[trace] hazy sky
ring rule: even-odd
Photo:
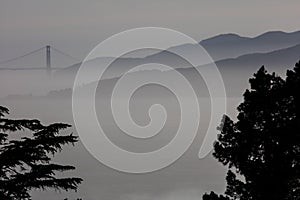
[[[44,45],[49,44],[66,51],[77,57],[82,58],[96,45],[104,39],[111,35],[127,29],[146,26],[157,26],[175,29],[191,36],[197,40],[221,33],[232,32],[247,36],[254,36],[269,30],[273,30],[294,31],[300,29],[299,12],[300,0],[264,0],[240,1],[228,0],[224,1],[218,0],[186,0],[182,1],[176,0],[167,0],[163,1],[153,0],[149,1],[133,0],[85,0],[0,0],[0,61],[7,59]]]

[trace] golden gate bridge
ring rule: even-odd
[[[63,69],[60,67],[53,67],[51,64],[51,53],[52,51],[57,53],[63,56],[68,58],[68,59],[73,61],[73,64],[80,62],[81,62],[81,60],[63,51],[48,45],[42,47],[29,52],[24,54],[7,60],[1,61],[0,62],[0,70],[45,70],[49,71],[59,69]],[[8,64],[21,59],[27,57],[31,56],[39,52],[45,52],[45,66],[43,67],[19,67],[13,66],[11,67],[7,66]]]

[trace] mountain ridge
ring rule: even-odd
[[[222,34],[200,41],[199,44],[202,45],[215,61],[227,58],[235,58],[239,56],[251,53],[260,53],[269,52],[274,50],[281,49],[289,47],[296,45],[300,43],[300,31],[289,32],[277,31],[269,31],[254,37],[245,37],[235,34]],[[227,38],[235,38],[234,40]]]

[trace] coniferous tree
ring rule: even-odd
[[[68,170],[75,170],[74,166],[56,164],[51,162],[52,156],[62,150],[63,145],[73,144],[77,141],[77,137],[71,134],[65,135],[60,135],[60,131],[71,126],[61,123],[57,123],[46,126],[41,124],[39,120],[30,120],[24,119],[20,120],[16,120],[5,118],[5,115],[10,112],[7,108],[0,106],[0,199],[7,200],[30,199],[30,191],[34,189],[40,189],[53,188],[57,190],[76,190],[82,179],[73,177],[61,178],[56,178],[56,172],[62,172]],[[10,134],[21,132],[22,131],[30,131],[30,136],[19,138],[21,139],[11,139]]]
[[[244,102],[239,105],[238,110],[237,122],[233,122],[228,116],[224,116],[220,127],[219,128],[220,133],[214,147],[214,157],[230,169],[226,175],[227,187],[225,193],[225,197],[231,200],[265,200],[269,199],[276,200],[293,200],[300,199],[300,110],[300,61],[293,70],[287,71],[287,77],[285,80],[274,74],[269,74],[262,66],[250,81],[251,89],[244,92]],[[218,197],[215,193],[203,195],[204,200],[222,199],[224,196]]]

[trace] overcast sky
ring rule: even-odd
[[[290,32],[300,29],[299,12],[300,4],[300,0],[264,0],[240,1],[228,0],[224,1],[218,0],[186,0],[182,1],[176,0],[167,0],[163,1],[155,0],[148,1],[134,0],[85,0],[0,0],[0,61],[7,59],[47,44],[50,44],[71,54],[77,57],[82,58],[95,46],[100,42],[111,35],[127,29],[146,26],[157,26],[175,29],[191,36],[197,40],[215,35],[221,33],[233,32],[245,36],[254,36],[269,30],[280,30]]]

